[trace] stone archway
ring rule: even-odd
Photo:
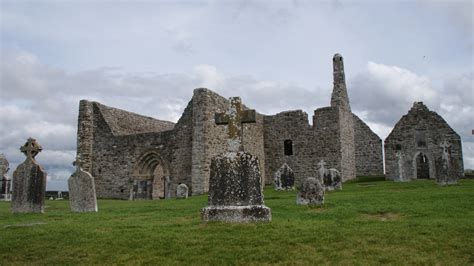
[[[422,152],[417,152],[413,158],[413,170],[414,174],[413,177],[417,179],[431,179],[435,178],[433,159],[429,154]]]
[[[143,153],[135,167],[132,179],[132,185],[130,199],[161,199],[166,198],[169,191],[169,178],[170,174],[168,162],[163,159],[156,150]]]

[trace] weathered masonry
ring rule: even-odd
[[[408,181],[414,179],[438,179],[446,175],[454,179],[458,179],[464,175],[461,141],[460,137],[446,122],[443,118],[436,113],[430,110],[421,102],[415,102],[412,108],[397,123],[392,131],[386,139],[384,144],[386,168],[386,178],[398,181]]]
[[[77,152],[84,162],[82,168],[94,176],[96,184],[97,196],[102,198],[143,199],[154,199],[174,197],[178,184],[187,184],[192,195],[208,192],[211,158],[225,151],[226,143],[227,127],[221,127],[215,124],[215,113],[224,112],[228,106],[228,100],[208,89],[201,88],[194,90],[193,96],[177,123],[167,122],[106,106],[99,103],[82,100],[79,105],[79,113],[77,143]],[[246,151],[258,157],[264,183],[268,184],[272,183],[274,174],[285,162],[294,172],[296,186],[307,176],[317,176],[317,162],[324,160],[329,168],[335,168],[341,171],[342,179],[349,180],[358,175],[383,175],[382,143],[380,139],[364,122],[351,112],[345,81],[343,58],[337,54],[333,57],[334,85],[330,106],[316,109],[313,116],[313,125],[309,124],[308,115],[301,110],[281,112],[275,115],[264,115],[257,112],[255,116],[256,123],[243,124],[243,146]]]

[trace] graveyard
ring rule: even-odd
[[[183,199],[170,199],[155,201],[134,201],[99,199],[99,212],[77,214],[70,211],[68,200],[45,200],[45,214],[11,214],[9,201],[0,203],[0,264],[143,264],[237,264],[241,265],[282,264],[378,264],[382,263],[401,264],[439,264],[462,265],[474,263],[474,230],[472,204],[474,200],[474,179],[461,179],[458,185],[440,186],[430,180],[417,180],[406,183],[385,181],[381,178],[359,178],[344,184],[343,190],[326,192],[324,206],[295,205],[297,191],[276,191],[270,186],[264,187],[265,203],[272,211],[272,221],[268,223],[240,223],[202,222],[199,210],[207,205],[207,194]]]

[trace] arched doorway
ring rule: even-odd
[[[161,199],[165,198],[168,192],[169,182],[169,165],[156,151],[151,151],[143,154],[138,161],[137,165],[136,165],[132,179],[132,185],[130,199]]]
[[[429,161],[428,157],[424,154],[423,153],[419,153],[416,158],[416,178],[419,179],[429,179],[430,177],[430,170]]]

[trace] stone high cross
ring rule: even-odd
[[[27,155],[27,159],[34,159],[34,158],[38,153],[42,151],[42,147],[37,143],[36,139],[34,139],[30,137],[25,144],[21,147],[20,146],[20,151],[25,154],[26,157]]]
[[[243,151],[242,139],[243,131],[243,123],[256,123],[256,114],[255,110],[243,110],[241,101],[240,97],[232,97],[228,100],[230,101],[229,108],[225,113],[215,113],[215,123],[218,125],[228,125],[228,148],[230,152],[234,152]]]

